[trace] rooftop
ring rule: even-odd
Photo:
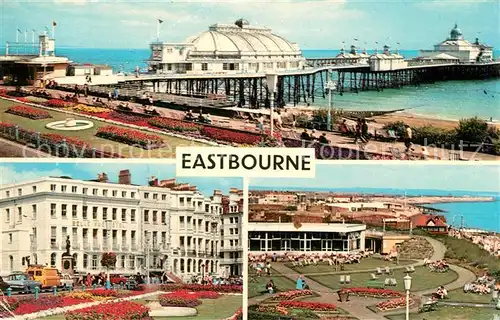
[[[366,225],[362,224],[336,223],[332,223],[328,224],[324,223],[303,223],[299,229],[295,227],[294,223],[271,223],[267,222],[263,223],[254,222],[250,222],[248,225],[248,231],[257,231],[280,232],[308,232],[336,232],[359,231],[366,230]]]

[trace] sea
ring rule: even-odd
[[[433,196],[449,196],[492,197],[495,201],[485,202],[459,202],[432,204],[427,205],[430,207],[443,210],[442,214],[445,216],[449,225],[460,226],[461,220],[461,216],[463,216],[464,224],[465,228],[479,229],[494,232],[500,232],[500,193],[488,192],[458,191],[449,191],[426,189],[406,189],[370,188],[337,188],[333,189],[315,188],[309,188],[299,187],[297,191],[350,193],[363,194],[377,194],[397,196]],[[292,191],[294,187],[259,187],[249,186],[250,190],[273,190]]]
[[[403,109],[407,112],[433,118],[455,120],[476,116],[487,121],[500,122],[500,78],[482,81],[450,81],[427,84],[417,87],[410,86],[399,89],[387,89],[381,92],[369,91],[356,93],[348,93],[341,96],[337,94],[333,96],[333,107],[348,110],[365,110],[376,111],[381,110],[385,111]],[[57,55],[67,56],[70,60],[79,63],[106,64],[112,66],[115,72],[124,71],[133,71],[138,66],[142,69],[146,68],[146,61],[149,57],[150,53],[149,49],[104,49],[66,48],[57,48]],[[332,57],[338,54],[339,50],[302,50],[306,58]],[[419,50],[401,50],[398,52],[406,58],[413,58],[419,55]],[[327,99],[317,98],[313,106],[328,106]],[[500,57],[500,50],[495,50],[494,57]]]

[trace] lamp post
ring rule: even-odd
[[[270,127],[270,131],[271,137],[273,136],[274,128],[274,104],[275,94],[277,83],[278,78],[277,74],[266,74],[266,81],[270,98],[270,123],[271,121]]]
[[[202,273],[202,277],[201,282],[203,284],[205,284],[204,281],[205,269],[205,265],[203,262],[201,265],[202,271],[201,269]]]
[[[332,121],[331,117],[332,107],[332,91],[336,89],[336,85],[331,79],[332,69],[328,69],[327,73],[326,90],[328,93],[328,103],[327,124],[327,130],[330,131],[332,130]]]
[[[409,298],[411,286],[412,277],[407,274],[404,278],[404,285],[406,292],[406,315],[405,319],[407,320],[411,319],[409,317]]]

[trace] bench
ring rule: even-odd
[[[369,288],[383,289],[385,288],[385,284],[383,280],[369,280],[368,282],[367,280],[366,286]]]

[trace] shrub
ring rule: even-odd
[[[448,130],[432,126],[424,126],[422,127],[413,128],[413,142],[423,145],[434,145],[438,146],[445,145],[449,146],[455,143],[456,137],[454,130]]]
[[[402,121],[397,121],[395,122],[391,122],[383,126],[383,129],[388,130],[392,130],[399,136],[403,136],[405,131],[405,123]]]
[[[479,117],[473,117],[475,118],[461,119],[458,126],[456,129],[456,137],[457,141],[482,142],[487,138],[489,134],[489,130],[488,125],[484,120],[477,118]]]

